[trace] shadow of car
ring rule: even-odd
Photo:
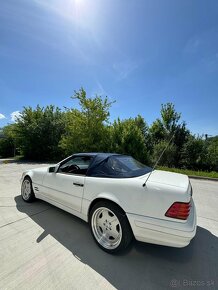
[[[110,255],[99,249],[92,237],[90,231],[88,224],[76,217],[51,205],[39,200],[35,203],[31,204],[25,204],[20,196],[16,196],[15,199],[17,210],[26,214],[45,231],[36,239],[37,244],[49,234],[70,251],[84,263],[88,265],[108,280],[113,285],[119,289],[167,289],[172,287],[178,289],[185,289],[193,289],[193,286],[201,286],[200,289],[217,289],[218,285],[218,238],[205,229],[198,226],[197,234],[193,241],[186,248],[173,248],[142,243],[134,241],[131,246],[124,253],[117,255]]]

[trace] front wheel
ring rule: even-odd
[[[27,202],[33,202],[35,198],[35,197],[32,186],[32,182],[30,178],[31,177],[26,176],[23,181],[22,183],[21,190],[21,195],[24,201]]]
[[[132,239],[132,231],[130,227],[129,223],[125,214],[118,206],[110,202],[102,201],[95,204],[91,210],[90,215],[89,221],[91,228],[92,234],[95,240],[100,247],[105,251],[109,253],[115,253],[119,251],[123,250],[128,247]]]

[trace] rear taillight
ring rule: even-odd
[[[171,205],[171,206],[167,211],[165,215],[166,216],[172,218],[186,220],[188,218],[190,211],[191,205],[190,201],[189,203],[180,202],[176,202]]]

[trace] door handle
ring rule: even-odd
[[[85,185],[83,184],[74,182],[73,185],[83,187]]]

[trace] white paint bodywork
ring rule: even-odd
[[[136,240],[163,245],[177,247],[183,247],[189,244],[196,232],[196,210],[191,195],[191,188],[188,177],[185,175],[157,170],[153,171],[148,180],[145,187],[142,186],[149,174],[138,177],[128,178],[112,178],[92,177],[80,175],[57,173],[49,173],[48,167],[30,170],[23,173],[22,179],[28,175],[32,180],[35,196],[77,216],[87,222],[90,208],[93,201],[100,198],[110,200],[117,204],[125,211]],[[191,212],[187,220],[180,220],[166,217],[165,213],[174,202],[188,202],[191,200],[192,205]],[[84,185],[75,187],[74,183]]]

